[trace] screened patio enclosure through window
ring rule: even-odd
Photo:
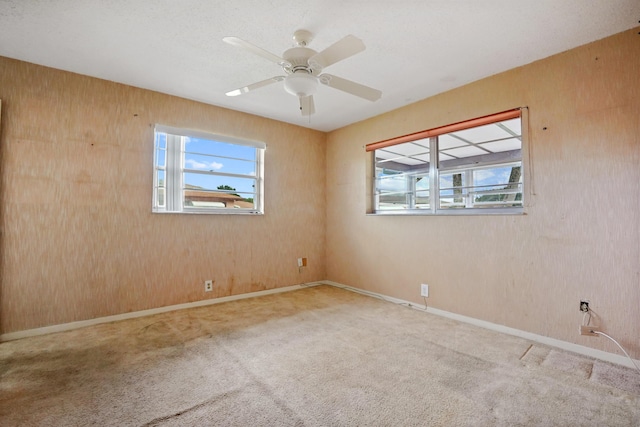
[[[521,210],[523,205],[522,132],[521,118],[519,112],[517,116],[489,123],[422,138],[407,137],[408,141],[388,145],[373,149],[375,174],[374,185],[374,212],[379,213],[391,212],[438,213],[456,209],[493,210]]]

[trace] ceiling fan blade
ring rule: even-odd
[[[266,59],[276,63],[282,66],[292,66],[289,62],[280,57],[257,46],[253,44],[239,38],[235,37],[224,37],[223,41],[233,46],[241,48],[258,55]]]
[[[313,98],[312,94],[308,96],[304,97],[299,97],[300,103],[300,109],[303,116],[307,116],[311,115],[315,113],[315,107]]]
[[[382,92],[376,89],[345,79],[328,74],[320,74],[319,79],[320,83],[353,95],[372,101],[378,100],[381,96]]]
[[[276,76],[269,79],[254,83],[247,86],[243,87],[227,92],[226,93],[227,96],[237,96],[248,92],[268,85],[277,82],[284,80],[286,78],[283,76]]]
[[[308,59],[309,66],[316,69],[321,68],[325,68],[333,64],[356,54],[366,49],[364,42],[351,34],[342,39]]]

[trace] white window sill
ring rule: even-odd
[[[414,209],[398,210],[386,210],[370,212],[365,213],[368,216],[466,216],[489,215],[526,215],[523,208],[516,208],[482,209],[465,208],[467,209],[449,209],[437,210],[435,213],[430,210],[418,210]]]

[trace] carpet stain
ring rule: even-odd
[[[623,390],[632,393],[640,395],[640,373],[634,370],[602,361],[596,361],[593,366],[592,374],[590,378],[594,382]]]

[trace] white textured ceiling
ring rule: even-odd
[[[634,27],[640,17],[640,1],[636,0],[321,0],[311,1],[269,0],[0,0],[0,55],[153,90],[324,131],[332,130],[397,108],[462,85]],[[316,115],[301,117],[297,98],[285,92],[280,82],[237,97],[227,97],[224,92],[284,73],[277,64],[222,42],[223,36],[237,36],[278,55],[292,45],[292,33],[298,29],[307,29],[316,35],[309,47],[319,51],[349,34],[359,37],[367,47],[365,51],[327,68],[326,72],[382,90],[382,98],[373,103],[321,85],[315,97]]]

